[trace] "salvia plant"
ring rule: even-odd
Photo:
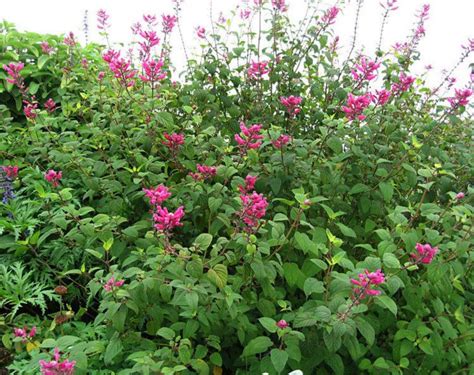
[[[339,2],[326,9],[317,2],[308,2],[305,18],[294,25],[287,15],[289,0],[244,1],[230,14],[212,18],[194,28],[197,52],[185,45],[180,21],[187,3],[175,0],[172,14],[147,14],[131,28],[134,40],[128,47],[112,46],[108,33],[114,17],[100,9],[96,22],[104,43],[81,46],[76,35],[57,36],[18,32],[9,22],[1,24],[0,55],[0,196],[0,301],[2,342],[0,364],[14,374],[281,374],[295,371],[306,374],[404,374],[468,374],[474,361],[472,207],[474,160],[472,156],[473,123],[469,113],[472,88],[455,84],[456,67],[467,60],[474,47],[471,39],[460,50],[459,63],[444,75],[436,87],[427,86],[425,73],[415,75],[412,65],[420,60],[419,47],[428,31],[429,4],[418,11],[408,38],[389,42],[384,38],[383,27],[397,16],[397,0],[382,1],[379,43],[374,56],[358,49],[357,32],[362,6],[380,6],[355,0],[356,20],[348,54],[340,50],[333,28],[345,6]],[[187,57],[186,69],[177,75],[174,51],[181,50]]]

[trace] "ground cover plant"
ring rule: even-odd
[[[379,51],[372,57],[356,51],[355,34],[349,56],[339,54],[338,39],[331,31],[344,4],[325,9],[310,1],[304,20],[295,25],[288,18],[285,0],[255,0],[195,31],[201,51],[196,58],[185,47],[170,45],[170,34],[181,34],[180,15],[186,4],[176,0],[174,15],[145,15],[132,29],[137,41],[127,50],[109,44],[108,29],[113,19],[103,10],[96,15],[105,43],[81,46],[72,33],[62,37],[20,32],[5,21],[1,26],[0,71],[0,214],[0,366],[15,374],[279,374],[298,369],[306,374],[397,373],[465,374],[474,361],[472,232],[473,125],[469,113],[470,88],[456,85],[450,71],[435,88],[425,85],[425,76],[411,73],[425,29],[429,4],[417,13],[410,36],[393,46],[383,46],[383,26],[396,16],[396,0],[383,1]],[[172,48],[184,48],[189,61],[181,77],[173,71]],[[460,62],[466,61],[474,46],[472,39],[460,50]],[[356,8],[368,5],[359,0]]]

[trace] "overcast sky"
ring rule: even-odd
[[[103,7],[110,15],[112,41],[127,42],[131,37],[130,26],[141,19],[142,14],[172,14],[172,0],[41,0],[27,0],[7,1],[3,0],[0,9],[0,17],[16,24],[19,29],[44,33],[64,33],[72,31],[83,40],[83,20],[87,9],[90,28],[90,40],[101,41],[96,28],[96,12]],[[387,48],[397,42],[404,42],[415,20],[415,13],[425,2],[431,5],[430,17],[426,23],[426,36],[421,43],[422,60],[415,68],[416,72],[422,72],[424,66],[430,64],[434,67],[429,76],[429,82],[434,85],[438,83],[443,69],[450,69],[458,60],[461,53],[461,45],[467,43],[468,38],[474,38],[474,0],[398,0],[399,8],[391,15],[384,36],[383,47]],[[378,0],[365,0],[362,8],[357,45],[358,49],[364,48],[365,53],[372,55],[378,40],[382,11]],[[188,48],[199,45],[193,29],[199,24],[209,28],[209,0],[184,0],[181,23]],[[341,36],[342,57],[352,38],[356,0],[347,1],[342,15],[338,16],[334,34]],[[215,20],[221,11],[226,17],[238,4],[242,5],[245,0],[214,0],[213,13]],[[295,21],[303,17],[306,0],[287,0],[290,15]],[[457,87],[469,83],[470,71],[468,67],[474,60],[472,58],[457,69],[455,75],[458,79]],[[183,60],[183,56],[180,52],[181,45],[174,32],[175,59]],[[331,5],[337,2],[324,0],[323,4]]]

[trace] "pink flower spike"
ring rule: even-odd
[[[197,168],[198,172],[202,175],[203,179],[210,179],[214,177],[216,175],[217,171],[216,167],[206,166],[199,164],[197,164]]]
[[[174,157],[176,156],[179,149],[184,143],[184,134],[180,134],[174,133],[170,135],[168,133],[164,133],[163,136],[164,136],[166,140],[162,142],[171,152]]]
[[[109,28],[110,25],[108,23],[109,16],[106,12],[105,10],[101,9],[97,12],[97,28],[100,30],[104,30],[104,31]]]
[[[249,18],[251,14],[251,10],[249,9],[242,9],[240,12],[240,18],[243,20],[247,20]]]
[[[206,31],[204,27],[200,26],[199,25],[196,29],[196,35],[201,39],[205,39],[206,37]]]
[[[16,63],[11,62],[7,65],[3,65],[3,69],[6,71],[9,76],[9,78],[7,78],[7,82],[14,84],[18,86],[19,86],[19,82],[23,80],[22,79],[20,75],[21,70],[24,68],[24,64],[22,62]]]
[[[166,77],[166,73],[162,69],[164,62],[161,60],[144,60],[142,64],[144,74],[140,75],[140,79],[144,82],[149,82],[154,83],[162,80]]]
[[[340,9],[335,6],[329,8],[324,14],[321,19],[324,25],[324,27],[331,25],[335,23],[335,20],[340,10]]]
[[[379,269],[374,272],[370,273],[366,270],[362,273],[358,275],[358,279],[351,279],[350,281],[354,286],[352,290],[354,300],[358,301],[368,296],[377,296],[381,294],[381,290],[373,289],[373,286],[379,285],[385,282],[385,275]]]
[[[25,100],[23,101],[24,105],[23,110],[25,115],[28,119],[33,120],[37,117],[37,113],[38,103],[34,102],[30,102],[27,100]]]
[[[416,247],[416,253],[414,253],[410,254],[411,258],[413,258],[413,262],[416,264],[418,263],[429,264],[431,263],[434,257],[437,253],[438,252],[438,248],[437,247],[433,247],[429,244],[423,244],[417,243],[415,249]]]
[[[8,178],[11,180],[15,179],[18,176],[19,168],[18,166],[2,166],[2,169]]]
[[[273,146],[277,149],[281,149],[291,141],[291,137],[289,135],[283,134],[279,136],[277,140],[272,141]]]
[[[346,112],[346,117],[351,121],[357,118],[360,122],[365,119],[365,115],[362,113],[369,105],[372,100],[372,95],[368,93],[360,96],[356,96],[349,92],[348,96],[348,100],[346,106],[342,106],[342,111]]]
[[[56,109],[56,104],[52,98],[50,98],[45,102],[44,107],[49,113],[53,113]]]
[[[165,201],[171,196],[171,194],[166,186],[162,185],[160,185],[154,189],[143,189],[144,192],[146,197],[149,198],[149,201],[152,206],[160,205]]]
[[[466,106],[469,102],[469,97],[473,94],[472,90],[465,88],[467,89],[455,89],[455,96],[447,99],[453,109],[457,109],[461,106]]]
[[[168,34],[171,33],[175,26],[177,21],[177,17],[176,16],[168,15],[162,15],[162,30],[164,34]]]
[[[243,194],[246,194],[251,192],[255,188],[255,184],[258,178],[257,176],[247,175],[245,179],[245,186],[240,185],[239,187],[239,191]]]
[[[247,74],[250,79],[261,79],[262,77],[270,72],[270,70],[268,66],[268,61],[255,62],[253,61],[247,71]]]
[[[283,320],[279,320],[276,324],[278,328],[283,329],[287,328],[289,325],[286,321],[282,319]]]
[[[71,32],[64,37],[63,43],[70,47],[71,47],[75,46],[77,42],[76,42],[74,34]]]
[[[180,206],[174,213],[168,211],[168,209],[157,206],[155,214],[153,215],[154,225],[156,230],[163,233],[167,235],[172,230],[177,227],[184,225],[179,221],[184,217],[184,207]]]
[[[43,53],[49,55],[53,52],[53,48],[51,47],[47,41],[44,41],[40,43],[41,48]]]
[[[39,362],[41,374],[46,375],[74,375],[74,368],[77,361],[70,361],[67,359],[61,362],[60,359],[59,349],[55,347],[53,357],[54,359],[48,362],[49,361],[40,360]]]
[[[381,90],[376,90],[376,95],[373,96],[373,101],[374,101],[376,105],[382,106],[386,104],[390,99],[391,95],[391,93],[389,90],[383,89]]]
[[[375,61],[369,61],[366,57],[362,57],[359,63],[355,65],[355,69],[352,70],[351,73],[355,81],[360,82],[366,81],[370,81],[376,78],[377,74],[376,75],[377,70],[381,65]]]
[[[241,122],[240,127],[243,137],[239,134],[235,134],[234,137],[239,147],[241,156],[245,155],[249,149],[257,149],[261,146],[263,137],[260,133],[262,128],[262,124],[255,124],[249,127],[246,127],[245,123]]]
[[[263,195],[253,191],[252,193],[242,194],[241,193],[240,197],[242,204],[242,209],[239,214],[245,226],[244,230],[250,233],[254,231],[259,225],[259,220],[265,216],[268,203],[266,199]]]
[[[283,97],[280,97],[280,103],[285,106],[287,111],[290,116],[295,116],[299,114],[301,110],[302,109],[298,106],[302,103],[302,98],[298,96],[294,96],[292,95],[288,97],[281,96]]]
[[[36,335],[37,330],[36,326],[33,326],[30,331],[28,335],[31,339],[32,338]]]
[[[464,198],[465,197],[465,193],[464,192],[460,192],[456,194],[455,198],[458,200],[460,200]]]
[[[62,173],[61,171],[57,172],[51,169],[47,173],[46,172],[44,176],[47,181],[51,183],[54,188],[59,186],[59,183],[62,178]]]
[[[152,27],[157,26],[158,23],[156,15],[150,15],[152,14],[146,15],[147,14],[143,15],[143,19],[146,24],[151,28]]]
[[[272,5],[275,10],[282,12],[286,12],[288,9],[286,3],[285,5],[285,0],[272,0]]]
[[[415,78],[411,76],[407,76],[403,71],[399,76],[399,81],[392,84],[392,88],[391,91],[398,94],[399,93],[408,91],[414,82]]]

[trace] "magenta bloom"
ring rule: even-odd
[[[77,42],[76,42],[74,34],[71,32],[69,32],[69,34],[65,36],[64,40],[63,41],[67,46],[71,47],[75,46]]]
[[[149,82],[154,83],[162,80],[166,77],[166,73],[162,69],[164,62],[161,60],[143,60],[142,66],[144,71],[144,75],[140,75],[140,79],[144,82]]]
[[[369,81],[375,79],[377,75],[376,73],[378,68],[380,67],[380,63],[374,61],[370,61],[365,57],[360,58],[360,63],[355,65],[355,69],[351,70],[351,73],[355,81],[361,82],[366,80]]]
[[[24,68],[24,64],[22,62],[14,63],[12,62],[7,65],[3,65],[3,69],[6,71],[9,76],[10,77],[6,79],[8,83],[14,84],[19,87],[22,86],[23,80],[21,76],[20,75],[21,70]]]
[[[59,183],[62,178],[62,171],[59,171],[57,172],[51,169],[52,170],[47,171],[44,176],[47,181],[50,182],[53,187],[58,187],[59,185]]]
[[[184,207],[180,206],[174,213],[168,211],[167,207],[163,208],[157,205],[155,214],[153,215],[154,225],[155,229],[166,234],[175,228],[184,225],[180,221],[184,216]]]
[[[30,331],[29,333],[28,330],[25,326],[23,329],[19,328],[14,328],[14,333],[15,337],[21,338],[23,343],[25,343],[29,340],[33,338],[36,334],[37,329],[36,326],[33,326]]]
[[[302,109],[298,106],[302,103],[302,98],[298,96],[294,96],[292,95],[288,97],[281,96],[280,99],[280,103],[285,106],[287,111],[290,115],[291,116],[295,116],[299,114],[301,110]]]
[[[115,279],[113,276],[104,284],[104,288],[107,292],[111,292],[119,288],[124,285],[125,280],[119,280],[115,281]]]
[[[287,328],[289,325],[286,321],[282,319],[283,320],[279,320],[276,324],[278,328],[283,329]]]
[[[97,12],[97,28],[100,30],[104,30],[108,29],[110,25],[108,23],[109,16],[106,12],[105,10],[101,9]]]
[[[165,201],[171,196],[171,194],[166,186],[162,185],[158,185],[155,189],[143,189],[144,193],[145,191],[145,196],[149,198],[149,201],[152,206],[160,205]]]
[[[243,194],[245,194],[250,193],[253,189],[254,191],[255,184],[258,178],[257,176],[247,175],[245,179],[245,186],[240,185],[239,187],[239,191]]]
[[[172,32],[173,28],[174,28],[177,21],[177,17],[172,15],[162,15],[162,25],[163,29],[162,30],[164,34],[168,34]]]
[[[54,359],[48,362],[41,359],[39,362],[41,374],[46,375],[74,375],[74,368],[77,361],[70,361],[67,359],[61,362],[60,359],[61,359],[58,348],[54,348]]]
[[[270,72],[270,70],[268,66],[268,61],[256,62],[253,61],[247,71],[249,78],[254,79],[259,79]]]
[[[240,124],[240,128],[243,135],[235,134],[234,138],[238,144],[240,151],[241,155],[245,155],[249,149],[257,149],[261,146],[262,142],[260,140],[264,138],[260,133],[262,128],[262,124],[256,124],[249,126],[251,127],[246,127],[242,121]]]
[[[125,87],[132,87],[135,83],[134,76],[135,78],[136,71],[131,68],[131,62],[129,59],[128,61],[120,57],[120,52],[112,50],[108,50],[102,57],[108,64],[110,69],[113,73],[115,78]]]
[[[217,171],[216,167],[211,166],[207,166],[199,164],[197,164],[197,168],[198,172],[202,175],[203,179],[210,179],[216,175]]]
[[[199,25],[196,29],[196,34],[199,38],[204,39],[206,38],[206,31],[204,27],[200,26]]]
[[[455,96],[447,99],[453,109],[455,109],[461,106],[466,106],[469,102],[469,98],[473,93],[473,91],[469,89],[455,89]]]
[[[131,26],[131,30],[133,34],[134,35],[138,35],[142,30],[142,25],[138,22],[137,22]]]
[[[11,180],[15,179],[18,176],[19,168],[18,166],[2,166],[2,168],[7,177]]]
[[[143,15],[143,19],[146,24],[148,24],[149,27],[152,27],[157,26],[158,22],[156,15],[152,15],[150,14],[148,15]]]
[[[56,104],[52,98],[50,98],[45,102],[44,107],[50,114],[56,110]]]
[[[240,12],[240,18],[243,20],[247,20],[249,18],[251,14],[251,10],[249,9],[242,9]]]
[[[340,10],[340,9],[335,6],[334,6],[326,10],[326,11],[322,17],[321,20],[326,27],[335,23],[335,20]]]
[[[460,192],[456,194],[455,198],[458,200],[460,200],[464,198],[465,197],[465,193],[464,192]]]
[[[399,93],[403,92],[408,91],[414,82],[415,78],[411,76],[407,76],[404,72],[401,72],[399,76],[399,82],[396,82],[392,84],[392,89],[391,89],[393,93]]]
[[[143,58],[144,59],[148,59],[151,53],[152,48],[158,45],[160,41],[155,31],[144,31],[142,30],[137,33],[145,40],[143,41],[138,43],[140,47]]]
[[[266,199],[263,195],[254,191],[250,194],[241,194],[240,197],[243,206],[241,211],[240,216],[246,227],[244,230],[248,232],[252,232],[259,225],[259,220],[265,216],[268,203]]]
[[[29,100],[25,100],[23,101],[24,105],[23,109],[25,116],[29,119],[34,120],[37,116],[37,111],[36,111],[38,107],[38,103],[34,102],[33,103],[28,101]]]
[[[49,55],[53,52],[53,48],[51,47],[47,41],[44,41],[40,43],[41,48],[43,53]]]
[[[342,110],[346,113],[346,117],[350,120],[359,119],[357,120],[362,121],[367,117],[363,113],[364,109],[367,108],[372,100],[371,94],[365,94],[360,96],[356,96],[349,92],[348,97],[347,105],[342,107]]]
[[[424,244],[417,243],[416,246],[416,251],[418,252],[410,254],[411,258],[413,258],[415,264],[416,263],[430,264],[438,251],[438,247],[433,247],[432,248],[430,244]]]
[[[274,9],[279,11],[281,12],[285,12],[287,11],[287,7],[285,3],[285,0],[272,0],[272,5]]]
[[[98,77],[97,77],[99,81],[102,81],[105,76],[105,72],[104,71],[100,71],[98,74]]]
[[[383,89],[381,90],[376,90],[376,95],[373,96],[373,101],[374,101],[376,105],[380,105],[381,106],[386,104],[389,100],[391,96],[391,92],[389,90]]]
[[[277,140],[272,141],[273,146],[277,149],[281,149],[282,148],[291,141],[291,137],[289,135],[283,134],[279,136]]]
[[[381,294],[381,290],[373,289],[374,286],[384,283],[385,277],[379,268],[377,271],[370,273],[366,269],[365,272],[358,275],[358,279],[351,279],[351,283],[355,286],[353,289],[353,296],[359,300],[364,298],[367,296],[376,296]]]
[[[184,134],[180,134],[174,133],[170,135],[167,133],[163,134],[166,140],[162,142],[171,152],[175,157],[179,149],[184,143]]]
[[[386,3],[380,3],[381,6],[388,11],[393,11],[399,8],[396,6],[397,0],[386,0]]]

